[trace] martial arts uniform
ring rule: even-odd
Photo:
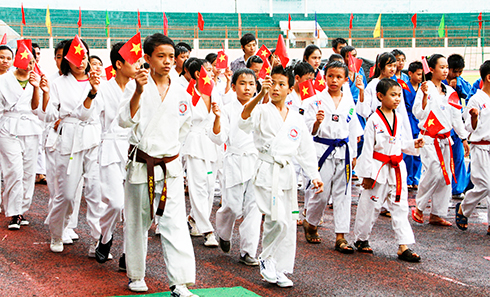
[[[408,219],[409,208],[408,201],[408,194],[406,182],[406,169],[402,153],[413,154],[419,153],[414,146],[414,141],[403,136],[403,123],[400,119],[397,112],[393,111],[395,118],[392,129],[381,111],[377,109],[368,119],[364,133],[364,145],[363,150],[357,162],[356,171],[360,178],[369,178],[375,180],[372,189],[364,189],[361,194],[358,206],[354,228],[355,241],[368,241],[371,234],[373,226],[378,216],[383,203],[387,202],[391,215],[391,220],[396,240],[399,245],[406,245],[415,243],[413,232]]]
[[[31,103],[33,92],[33,87],[28,82],[24,90],[12,71],[0,76],[0,164],[2,169],[4,182],[3,201],[3,208],[6,217],[22,215],[29,210],[32,200],[34,188],[39,137],[42,132],[37,115],[39,110],[32,110]]]
[[[480,201],[490,197],[490,129],[488,129],[490,122],[490,98],[485,92],[478,90],[469,101],[464,113],[465,124],[466,130],[471,133],[469,138],[471,143],[471,181],[475,187],[467,192],[464,199],[461,204],[462,214],[469,218]],[[471,116],[469,112],[471,108],[475,108],[479,111],[477,126],[474,130],[471,123]],[[490,208],[487,213],[488,219],[490,223]]]
[[[419,122],[413,113],[413,106],[415,98],[417,91],[413,87],[410,81],[406,81],[409,90],[402,89],[406,107],[408,118],[409,120],[413,138],[416,139],[419,137],[420,130],[418,127]],[[404,154],[404,159],[407,169],[407,185],[416,185],[418,186],[420,178],[422,165],[420,158],[420,156],[415,156]]]
[[[467,139],[468,133],[464,127],[460,110],[448,104],[448,98],[454,91],[451,87],[441,84],[446,90],[446,95],[441,95],[434,84],[428,80],[428,96],[426,108],[422,110],[422,100],[424,96],[423,92],[419,89],[416,96],[413,108],[413,113],[419,121],[419,128],[422,130],[431,110],[444,128],[438,132],[437,139],[425,134],[426,132],[422,131],[425,145],[420,149],[420,153],[423,167],[420,181],[418,194],[416,198],[416,206],[420,211],[424,211],[430,199],[432,200],[432,207],[431,214],[444,218],[447,214],[449,200],[451,196],[451,179],[452,175],[451,168],[451,143],[450,132],[452,127],[461,139]],[[443,157],[439,159],[436,147],[436,139]],[[443,167],[445,168],[446,174],[443,173]]]
[[[181,144],[188,132],[190,123],[190,97],[182,87],[175,82],[171,83],[163,102],[153,78],[149,76],[140,99],[140,106],[135,115],[131,118],[130,102],[135,90],[135,84],[128,84],[125,89],[123,102],[119,110],[119,126],[126,128],[131,128],[130,144],[147,154],[156,158],[177,156],[181,148]],[[165,208],[159,222],[160,237],[170,286],[182,284],[193,284],[195,280],[195,262],[193,248],[186,222],[182,162],[178,157],[172,161],[166,164],[166,178],[167,194]],[[135,280],[142,279],[145,275],[148,238],[148,231],[152,224],[148,188],[148,176],[146,164],[130,158],[127,168],[125,187],[124,216],[126,226],[124,238],[126,255],[127,274],[130,279]],[[154,170],[155,190],[155,197],[159,200],[164,184],[164,175],[161,166],[155,166]],[[137,155],[135,148],[133,152]]]
[[[314,195],[315,189],[310,188],[307,190],[311,196],[308,203],[306,217],[308,223],[314,226],[319,225],[330,196],[333,200],[334,222],[335,233],[349,233],[350,224],[351,196],[351,181],[352,160],[357,154],[357,138],[363,134],[363,130],[359,122],[355,109],[355,104],[351,96],[343,95],[337,107],[328,92],[322,92],[316,101],[309,104],[305,116],[306,124],[311,134],[319,110],[325,111],[325,117],[314,136],[317,160],[321,178],[324,183],[324,192]]]
[[[301,115],[290,110],[284,121],[275,105],[270,102],[256,106],[247,120],[240,118],[238,126],[248,133],[253,132],[254,143],[259,152],[259,158],[256,164],[256,170],[252,180],[254,185],[257,204],[261,213],[265,214],[265,220],[263,226],[262,251],[260,257],[265,260],[271,260],[275,265],[277,272],[293,273],[296,245],[296,221],[298,217],[297,191],[295,173],[292,159],[293,155],[311,179],[321,179],[317,169],[313,140]]]
[[[235,99],[222,109],[221,122],[221,130],[219,134],[210,133],[210,138],[218,145],[226,144],[226,151],[224,156],[223,165],[224,188],[222,190],[222,205],[216,214],[216,231],[219,237],[226,241],[231,241],[235,222],[238,218],[243,217],[243,220],[239,227],[240,241],[240,253],[243,258],[247,253],[255,259],[257,251],[260,236],[261,214],[256,203],[255,198],[252,177],[254,173],[254,166],[257,160],[257,151],[254,145],[253,136],[238,128],[238,122],[241,116],[243,105],[238,100],[235,93]]]

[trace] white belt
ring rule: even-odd
[[[80,126],[85,127],[83,126],[90,125],[94,125],[98,123],[96,122],[90,122],[82,121],[76,118],[70,117],[66,117],[61,120],[61,124],[74,124],[76,125],[75,130],[73,135],[73,139],[72,146],[68,163],[67,170],[67,175],[70,175],[71,171],[71,166],[73,158],[74,151],[77,143],[78,137],[78,130]]]
[[[226,149],[226,154],[240,155],[253,154],[257,154],[257,152],[254,148],[254,150],[246,150],[239,148],[238,148],[235,146],[228,146],[227,144]]]
[[[25,120],[32,120],[30,121],[36,120],[36,116],[34,114],[26,112],[8,111],[6,112],[4,112],[2,116],[4,116],[10,118]]]
[[[102,133],[101,138],[101,140],[129,140],[129,136],[126,132],[126,134],[118,133],[109,133],[105,132],[107,133]]]

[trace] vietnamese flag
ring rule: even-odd
[[[125,43],[125,45],[120,48],[119,53],[125,60],[126,61],[132,65],[136,62],[143,56],[142,51],[141,34],[139,31],[138,33]]]
[[[406,90],[410,92],[411,94],[411,92],[407,84],[404,80],[400,79],[397,79],[398,84],[399,83],[403,90]]]
[[[268,59],[268,58],[271,54],[270,50],[263,44],[259,49],[256,54],[257,56],[261,57],[262,60]]]
[[[280,34],[277,42],[275,54],[280,60],[283,67],[286,68],[287,65],[289,61],[289,58],[286,49],[286,47],[283,36],[284,35]]]
[[[77,24],[79,29],[80,28],[82,27],[82,16],[81,9],[79,6],[79,18]]]
[[[375,73],[375,68],[376,68],[374,64],[370,69],[369,76],[369,77],[373,77]]]
[[[25,25],[26,25],[25,14],[23,4],[22,2],[21,4],[22,20],[22,24]]]
[[[163,21],[164,35],[168,36],[168,20],[166,16],[165,12],[163,12]]]
[[[208,74],[206,70],[203,66],[201,66],[200,75],[198,81],[198,86],[200,93],[204,95],[211,96],[212,91],[214,86],[214,82]]]
[[[204,23],[205,23],[202,15],[199,11],[198,14],[198,27],[200,31],[203,31],[204,27]]]
[[[416,29],[417,27],[417,14],[415,13],[411,18],[411,20],[413,24],[413,28]]]
[[[76,35],[74,39],[72,41],[68,52],[64,58],[76,66],[79,67],[81,64],[87,51],[87,50],[78,35]]]
[[[18,68],[27,70],[28,67],[30,62],[34,57],[30,50],[27,46],[26,43],[22,42],[25,40],[18,40],[17,42],[18,44],[17,51],[13,65],[13,66]]]
[[[349,52],[348,67],[349,71],[356,72],[354,73],[358,73],[362,65],[363,61],[360,59],[358,59],[351,54],[351,52]]]
[[[6,45],[7,43],[7,33],[5,33],[2,38],[2,41],[1,39],[0,45]]]
[[[462,105],[460,103],[460,99],[456,91],[455,91],[449,96],[448,100],[448,104],[460,110],[462,109]]]
[[[224,51],[225,50],[222,50],[218,52],[216,66],[217,69],[226,69],[228,66],[228,57]]]
[[[198,95],[196,91],[195,93],[195,85],[196,81],[193,79],[192,78],[189,82],[188,86],[186,90],[189,95],[191,95],[192,99],[192,105],[195,106],[196,106],[200,98],[199,93]]]
[[[444,126],[440,123],[435,115],[431,110],[429,114],[429,115],[426,120],[426,121],[423,126],[423,127],[427,132],[426,134],[434,138],[438,133],[440,131],[444,129]]]
[[[479,89],[482,89],[483,87],[483,79],[481,79],[479,85]]]
[[[424,74],[426,74],[430,72],[430,69],[428,65],[427,58],[424,56],[422,56],[422,62]]]
[[[305,100],[317,94],[316,93],[312,83],[311,79],[309,79],[299,84],[299,87],[301,100]]]
[[[320,72],[318,72],[313,86],[316,91],[322,92],[326,87],[325,80],[323,76]]]
[[[116,73],[116,72],[113,67],[112,65],[105,68],[106,78],[108,80],[109,80],[114,77],[115,77]]]
[[[271,67],[269,62],[268,59],[263,59],[263,64],[261,69],[259,73],[259,78],[263,79],[268,75],[270,75],[271,71]]]

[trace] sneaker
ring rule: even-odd
[[[174,297],[198,297],[198,295],[196,295],[189,291],[186,285],[182,284],[183,285],[179,285],[173,286],[173,289],[171,289],[171,296]]]
[[[19,230],[21,225],[21,219],[19,215],[15,215],[17,216],[12,216],[12,218],[10,222],[9,221],[8,229],[11,230]]]
[[[22,216],[24,215],[19,215],[20,219],[21,219],[20,224],[22,226],[26,226],[30,224],[31,223]]]
[[[223,240],[220,236],[219,238],[219,245],[222,251],[226,253],[229,253],[231,248],[231,242],[229,241]]]
[[[108,259],[110,252],[111,247],[112,245],[113,237],[105,244],[102,243],[102,240],[103,236],[101,235],[99,243],[97,247],[96,246],[95,255],[96,261],[99,263],[105,263]]]
[[[69,237],[74,241],[79,240],[79,236],[78,235],[74,230],[70,228],[66,228],[64,232],[66,232]]]
[[[213,232],[209,232],[205,237],[204,245],[207,247],[218,247],[219,245]]]
[[[95,255],[97,247],[99,243],[99,241],[94,241],[90,246],[89,248],[88,257],[93,258],[94,258],[97,256]],[[113,255],[109,253],[107,260],[111,260],[113,259]]]
[[[240,256],[240,258],[239,262],[249,266],[257,266],[259,265],[259,261],[256,259],[252,257],[251,257],[248,253],[243,256]]]
[[[73,244],[73,241],[71,237],[67,234],[66,229],[65,230],[63,233],[62,238],[63,245],[64,244],[68,245]]]
[[[273,259],[259,259],[260,267],[260,273],[261,275],[265,280],[266,281],[270,283],[277,283],[277,277],[276,273],[275,264],[272,260]]]
[[[201,234],[197,228],[196,224],[193,218],[192,217],[188,216],[188,225],[189,231],[191,236],[201,236],[204,234]]]
[[[277,273],[277,284],[278,286],[283,288],[287,287],[291,287],[293,286],[293,282],[288,278],[286,276],[283,272],[279,272],[281,273]]]
[[[121,257],[119,259],[119,271],[121,271],[126,272],[127,268],[126,270],[126,265],[125,254],[123,253]]]
[[[56,238],[52,237],[51,240],[50,246],[50,250],[55,253],[61,253],[63,250],[63,243],[61,238]]]
[[[128,284],[128,288],[132,291],[137,292],[143,292],[148,291],[148,288],[143,277],[143,279],[134,280],[130,279]]]

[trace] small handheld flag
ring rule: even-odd
[[[129,40],[120,48],[119,53],[128,63],[133,64],[140,59],[143,55],[142,51],[141,34],[139,31],[136,35],[135,35]]]
[[[358,73],[362,65],[363,61],[360,59],[358,59],[351,54],[351,52],[349,52],[348,69],[353,72]]]
[[[429,64],[428,66],[427,58],[425,56],[421,56],[423,57],[421,58],[423,67],[424,74],[428,74],[430,71]]]
[[[216,66],[217,69],[226,69],[228,66],[228,55],[223,51],[225,50],[222,50],[218,52]]]
[[[444,129],[444,127],[439,121],[435,115],[431,110],[429,114],[429,115],[426,120],[426,121],[423,126],[423,128],[427,131],[427,135],[434,137],[438,134],[438,132]]]
[[[200,93],[204,95],[211,96],[212,91],[214,86],[214,82],[208,74],[206,70],[203,66],[201,66],[200,75],[198,81],[198,85]]]
[[[311,79],[309,79],[299,84],[299,87],[301,100],[305,100],[317,94],[316,93],[312,83]]]
[[[313,86],[316,91],[322,92],[326,87],[326,85],[324,77],[320,72],[318,72]]]
[[[116,71],[114,70],[112,65],[105,68],[106,78],[108,80],[109,80],[113,77],[115,77],[116,73]]]
[[[4,33],[4,34],[1,41],[0,40],[0,45],[6,45],[7,43],[7,33]]]
[[[397,79],[398,84],[399,83],[403,90],[406,90],[410,92],[411,94],[411,91],[407,84],[404,80],[400,79]]]
[[[455,91],[449,96],[448,100],[448,104],[460,110],[462,109],[462,105],[460,103],[460,99],[457,92]]]
[[[69,49],[68,52],[65,57],[66,60],[78,67],[80,66],[82,62],[87,51],[84,45],[78,35],[76,35],[74,39],[72,41]]]
[[[271,71],[271,67],[269,62],[268,59],[263,59],[263,64],[258,76],[259,76],[259,78],[263,79],[268,75],[270,75]]]
[[[270,50],[263,44],[259,49],[256,54],[257,56],[261,57],[262,60],[268,59],[268,58],[271,54]]]
[[[27,70],[30,62],[33,58],[34,57],[27,45],[23,41],[25,40],[18,40],[17,42],[18,48],[13,65],[15,67],[22,69]]]
[[[280,34],[277,42],[275,54],[280,60],[283,67],[286,68],[287,65],[289,61],[289,58],[286,49],[286,47],[283,36],[284,35]]]

